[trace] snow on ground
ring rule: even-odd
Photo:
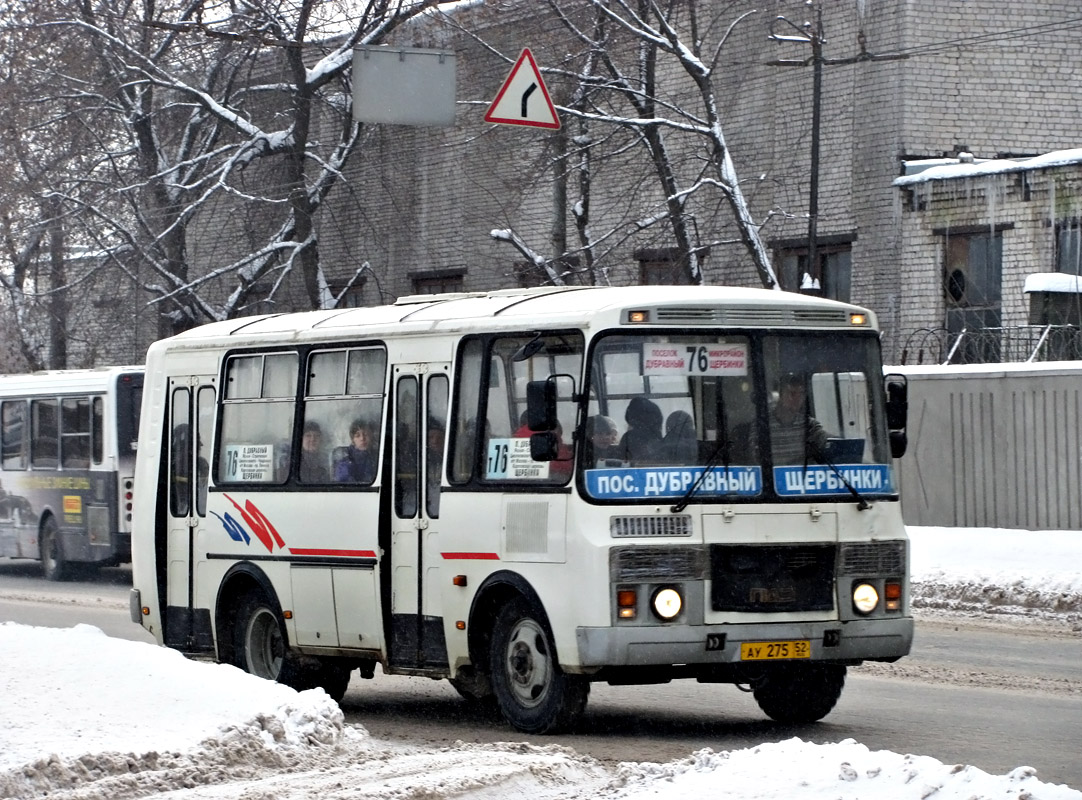
[[[430,800],[528,795],[534,800],[672,800],[723,793],[734,800],[866,798],[960,800],[1027,798],[1034,800],[1082,800],[1082,790],[1043,783],[1028,766],[998,777],[969,766],[944,764],[930,757],[869,750],[854,740],[816,745],[795,739],[734,751],[701,750],[671,763],[626,763],[612,769],[562,746],[536,747],[518,742],[425,749],[373,740],[361,726],[346,725],[341,710],[321,690],[298,692],[248,676],[232,667],[188,660],[171,650],[109,637],[90,625],[57,630],[0,622],[0,799],[49,797],[55,800],[108,800],[152,796],[188,800],[207,798],[270,800],[364,798]],[[975,529],[911,528],[913,597],[917,607],[973,614],[1064,620],[1077,626],[1082,614],[1082,532],[1027,532]],[[87,676],[109,676],[87,693]]]
[[[911,543],[911,575],[913,606],[918,609],[938,609],[992,616],[1024,616],[1082,623],[1082,531],[1043,531],[1035,532],[982,528],[964,529],[929,527],[908,527]]]

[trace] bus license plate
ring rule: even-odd
[[[806,640],[793,640],[789,641],[749,642],[741,644],[741,660],[776,660],[810,658],[810,642]]]

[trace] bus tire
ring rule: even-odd
[[[754,697],[762,711],[775,721],[790,724],[804,724],[819,721],[832,710],[840,696],[845,682],[846,666],[831,664],[803,664],[799,665],[776,665],[753,688]]]
[[[322,688],[335,702],[340,702],[344,696],[349,684],[352,671],[350,667],[329,659],[324,659],[316,670],[314,684]]]
[[[284,626],[274,605],[260,591],[253,591],[243,596],[233,621],[233,651],[234,665],[249,673],[268,680],[276,681],[299,690],[312,688],[311,680],[305,680],[305,671],[299,662],[299,658],[289,650]]]
[[[40,555],[44,578],[50,581],[64,581],[70,576],[70,566],[64,559],[60,535],[59,527],[54,516],[48,515],[43,521],[39,537]]]
[[[552,636],[543,615],[522,598],[516,598],[502,608],[495,619],[491,641],[490,660],[491,683],[496,702],[505,719],[518,730],[533,734],[556,733],[570,728],[583,713],[588,698],[589,684],[583,677],[565,674],[559,666]]]

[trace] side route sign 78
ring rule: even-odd
[[[485,122],[559,129],[560,121],[538,68],[529,49],[525,47],[484,117]]]

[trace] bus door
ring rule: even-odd
[[[200,619],[194,619],[193,605],[194,557],[196,536],[206,523],[207,491],[215,409],[215,378],[211,376],[185,377],[170,379],[169,409],[167,538],[165,543],[166,583],[166,611],[163,621],[165,644],[182,650],[200,651],[212,648],[209,612],[204,609]]]
[[[440,583],[439,510],[449,389],[449,364],[413,364],[396,366],[394,380],[394,433],[392,449],[390,574],[391,635],[389,641],[389,660],[392,665],[409,668],[428,668],[448,665],[440,601]]]

